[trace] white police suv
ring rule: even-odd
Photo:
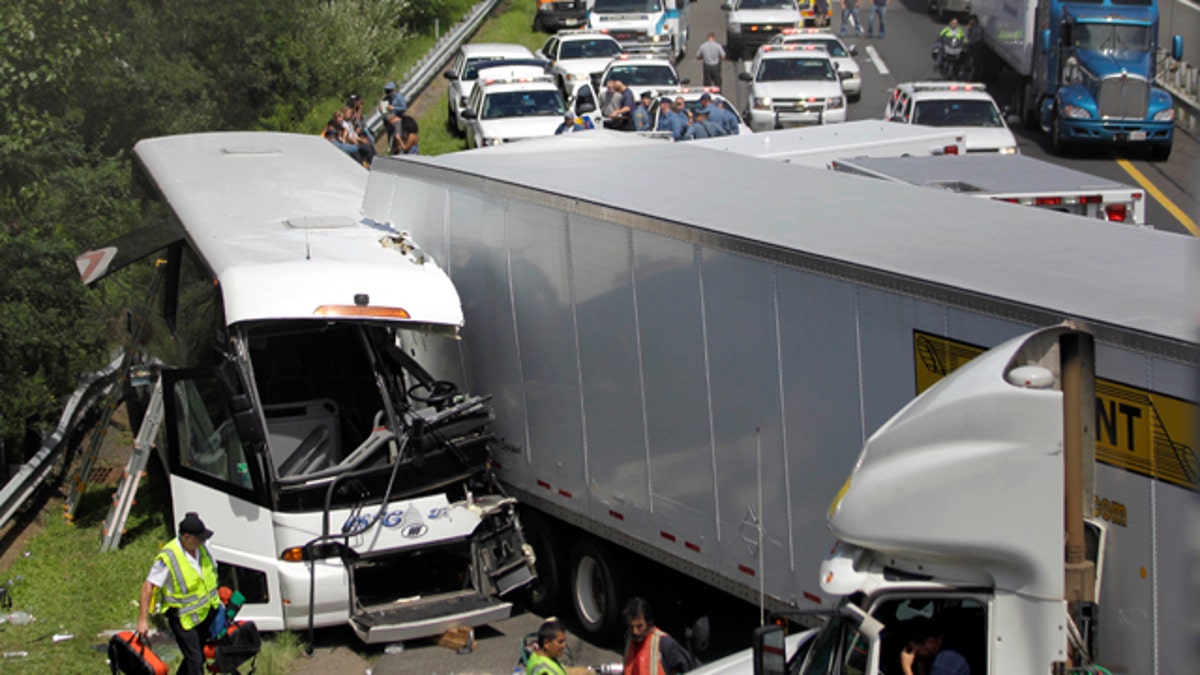
[[[765,45],[757,52],[749,72],[740,73],[738,78],[750,83],[749,108],[743,116],[754,132],[809,125],[845,122],[846,116],[846,96],[839,79],[837,68],[824,48],[813,45]]]
[[[847,45],[836,35],[827,29],[813,28],[788,29],[773,38],[770,45],[821,45],[829,54],[837,68],[842,87],[850,101],[856,101],[861,97],[862,83],[861,70],[854,57],[858,54],[855,44]]]

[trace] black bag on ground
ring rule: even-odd
[[[234,673],[239,666],[257,655],[261,648],[261,637],[253,621],[235,621],[224,636],[218,640],[214,648],[214,661],[219,673]]]

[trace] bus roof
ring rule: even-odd
[[[352,317],[358,320],[399,320],[454,330],[462,324],[461,304],[452,283],[438,265],[388,224],[364,219],[361,208],[369,172],[332,144],[318,136],[253,132],[224,132],[149,139],[139,142],[133,150],[148,176],[177,217],[191,246],[203,259],[221,287],[227,324],[263,320]],[[383,309],[403,309],[409,318]]]

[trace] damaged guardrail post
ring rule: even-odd
[[[1196,133],[1200,124],[1200,69],[1190,63],[1173,59],[1169,50],[1160,47],[1158,51],[1156,75],[1157,84],[1172,94],[1175,100],[1176,118],[1176,125],[1192,134]]]

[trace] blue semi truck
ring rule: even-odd
[[[1157,0],[975,0],[975,6],[989,49],[1023,78],[1018,107],[1026,124],[1050,132],[1054,152],[1064,154],[1077,145],[1144,146],[1155,160],[1166,161],[1171,153],[1175,115],[1172,95],[1155,85],[1159,19]],[[1173,36],[1171,49],[1175,59],[1182,58],[1183,37]]]

